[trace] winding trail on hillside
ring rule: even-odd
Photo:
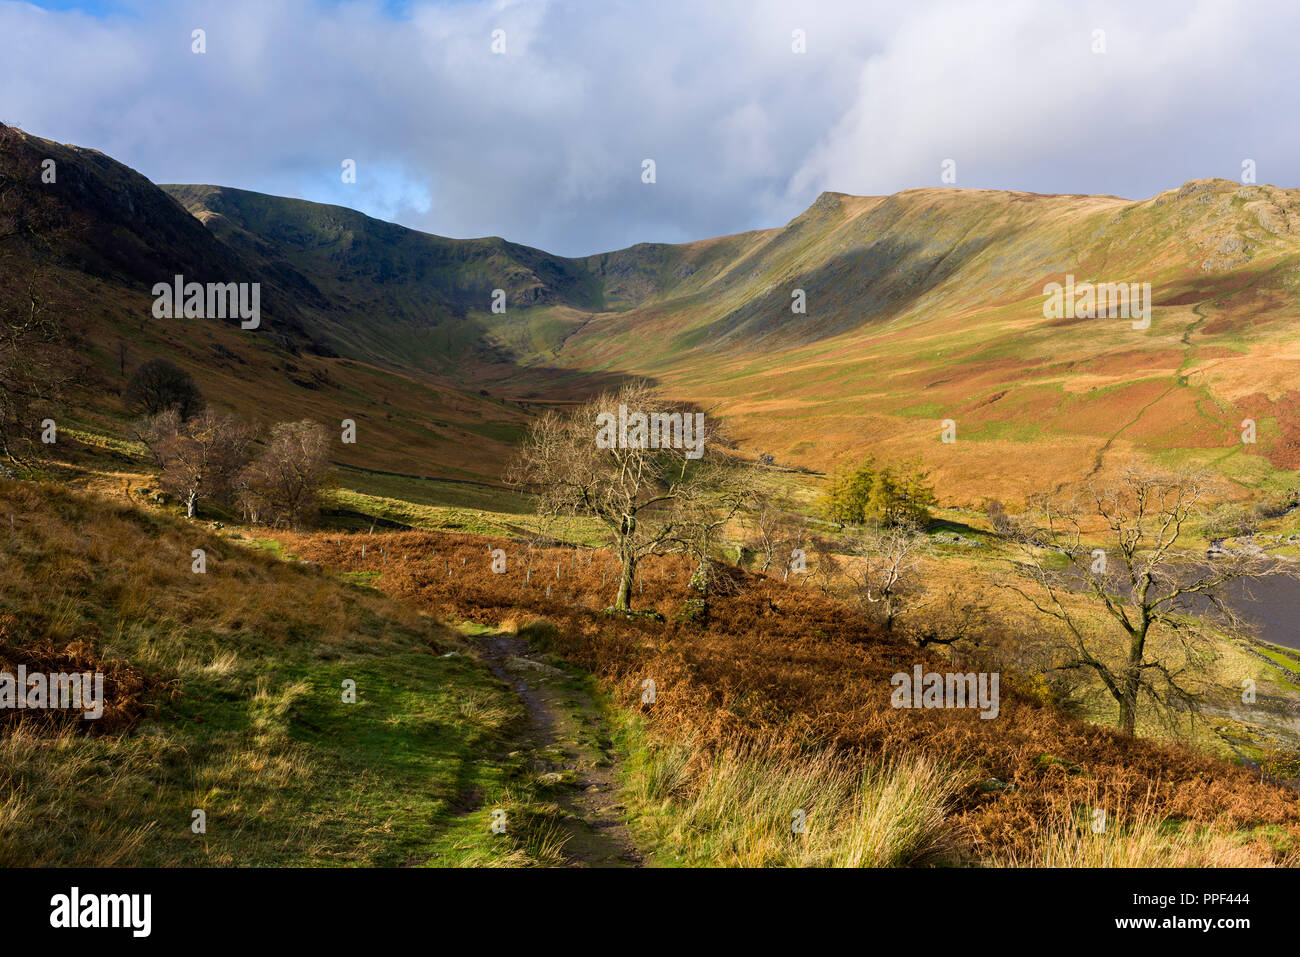
[[[1148,411],[1180,387],[1176,385],[1171,387],[1156,398],[1139,409],[1132,419],[1124,424],[1108,438],[1096,456],[1093,467],[1086,477],[1090,479],[1099,473],[1102,469],[1104,457],[1118,437],[1130,428],[1137,424]],[[1063,487],[1063,482],[1057,490]]]
[[[1106,454],[1110,451],[1113,444],[1124,432],[1136,425],[1149,410],[1179,389],[1190,387],[1184,371],[1195,358],[1198,347],[1191,339],[1192,334],[1208,319],[1201,311],[1207,303],[1203,302],[1194,306],[1192,311],[1196,318],[1186,326],[1180,338],[1180,343],[1184,348],[1184,355],[1174,374],[1174,384],[1168,389],[1150,402],[1140,408],[1131,420],[1125,423],[1107,439],[1096,455],[1092,469],[1084,479],[1090,479],[1101,472]],[[1055,491],[1060,492],[1066,483],[1062,482]],[[1200,414],[1206,416],[1197,404],[1197,409]]]
[[[1155,405],[1180,388],[1191,388],[1186,371],[1196,358],[1199,348],[1192,337],[1209,319],[1203,310],[1221,300],[1255,287],[1265,278],[1283,267],[1279,264],[1270,268],[1240,288],[1225,292],[1194,305],[1191,311],[1196,318],[1185,327],[1179,341],[1184,350],[1184,355],[1174,374],[1174,385],[1154,400],[1141,408],[1133,419],[1122,426],[1108,438],[1097,454],[1093,468],[1087,477],[1091,478],[1101,471],[1104,458],[1114,442],[1119,436],[1133,426]],[[1232,433],[1232,428],[1226,423],[1218,421],[1204,411],[1199,401],[1195,403],[1196,411],[1211,423]],[[1230,449],[1225,456],[1239,453],[1242,447],[1238,445]],[[1201,372],[1207,372],[1215,366],[1216,362],[1206,363]],[[1234,478],[1229,478],[1237,485],[1243,484]]]
[[[532,752],[533,770],[539,781],[553,780],[545,793],[565,812],[562,827],[564,845],[562,853],[569,867],[640,867],[644,862],[623,819],[624,806],[619,802],[619,766],[599,709],[589,693],[577,682],[561,670],[531,657],[529,642],[515,634],[503,631],[476,638],[476,644],[493,673],[510,687],[525,706],[529,724],[520,748]]]

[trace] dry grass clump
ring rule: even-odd
[[[1172,822],[1147,807],[1140,807],[1135,811],[1104,822],[1105,827],[1095,827],[1092,808],[1080,808],[1057,823],[1038,831],[1035,843],[1023,850],[1012,849],[995,855],[987,862],[989,866],[1012,867],[1127,868],[1221,868],[1262,867],[1276,863],[1270,851],[1235,834],[1226,834],[1207,827]],[[1295,860],[1285,859],[1281,862],[1294,865]]]
[[[635,774],[643,821],[653,841],[686,865],[757,867],[886,867],[931,865],[956,861],[957,846],[948,812],[962,784],[963,775],[924,755],[899,755],[880,764],[863,764],[831,749],[799,750],[787,744],[761,743],[751,739],[734,741],[714,752],[702,753],[688,746],[651,747]]]
[[[147,818],[149,787],[121,761],[110,761],[101,745],[67,728],[51,736],[21,726],[0,735],[0,867],[30,867],[52,863],[50,843],[57,834],[58,865],[105,867],[133,864],[156,827]],[[73,809],[84,804],[93,804],[93,813],[79,814]],[[136,750],[148,750],[147,741],[136,746]]]
[[[178,693],[176,683],[159,680],[123,659],[104,659],[97,650],[98,642],[91,633],[58,646],[47,637],[33,638],[27,637],[12,614],[0,614],[0,671],[12,676],[16,684],[20,666],[28,676],[38,673],[45,675],[51,686],[45,706],[40,708],[0,709],[0,732],[22,726],[32,733],[49,733],[64,729],[98,733],[116,733],[128,728],[146,714],[156,711],[157,701]],[[84,718],[86,701],[60,701],[52,686],[54,675],[79,675],[81,696],[95,694],[94,676],[102,674],[102,713],[91,721]],[[27,689],[16,685],[15,693],[22,696]]]
[[[368,617],[392,619],[405,627],[417,627],[420,613],[372,593],[346,589],[314,567],[284,560],[275,547],[244,548],[201,524],[178,521],[125,504],[72,493],[51,485],[0,480],[0,579],[10,583],[0,599],[0,613],[9,615],[11,637],[25,649],[48,645],[58,650],[74,642],[90,642],[102,656],[138,658],[143,640],[153,644],[150,654],[159,666],[182,659],[210,661],[217,651],[194,647],[203,635],[215,639],[240,633],[255,637],[259,644],[319,643],[347,646]],[[206,572],[194,571],[195,551],[202,550]]]

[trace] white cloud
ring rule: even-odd
[[[1293,136],[1264,121],[1258,106],[1294,102],[1295,70],[1292,53],[1267,39],[1273,31],[1292,35],[1298,13],[1282,4],[1251,4],[1248,10],[1230,3],[1135,5],[1127,3],[1047,4],[1025,0],[964,0],[926,6],[892,35],[885,50],[862,67],[855,102],[790,179],[791,197],[821,188],[867,193],[889,192],[911,185],[939,185],[940,163],[950,157],[958,162],[958,185],[1068,192],[1108,192],[1141,197],[1192,177],[1231,176],[1251,149],[1269,154],[1274,175],[1282,178],[1295,157]],[[1092,52],[1095,29],[1104,30],[1105,53]]]
[[[643,241],[675,241],[778,224],[799,213],[823,189],[876,193],[938,183],[939,161],[950,156],[959,162],[959,185],[1144,195],[1194,176],[1233,175],[1245,155],[1259,161],[1261,180],[1282,181],[1300,158],[1290,123],[1297,83],[1286,45],[1298,18],[1282,4],[1090,4],[973,0],[913,4],[768,0],[415,3],[406,19],[394,19],[377,0],[358,2],[228,0],[219,4],[180,0],[97,17],[0,1],[0,30],[10,56],[0,67],[0,117],[40,135],[101,149],[160,182],[209,182],[345,204],[445,236],[501,235],[561,253],[584,254]],[[338,183],[343,158],[359,162],[355,188]],[[1093,27],[1107,29],[1108,54],[1088,53]],[[207,30],[208,54],[190,53],[190,30]],[[640,183],[641,160],[658,163],[658,184]],[[507,56],[491,54],[491,31],[506,30]],[[807,54],[790,51],[795,27],[807,31]]]

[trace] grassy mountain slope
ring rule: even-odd
[[[339,451],[339,461],[361,468],[462,479],[495,478],[536,402],[563,404],[630,376],[650,377],[668,393],[726,417],[745,452],[774,452],[779,462],[829,471],[870,451],[891,458],[920,456],[955,502],[977,505],[986,495],[1015,500],[1141,459],[1213,467],[1247,494],[1277,494],[1300,478],[1300,332],[1295,291],[1300,281],[1300,192],[1217,180],[1193,181],[1148,200],[949,189],[911,190],[884,198],[827,193],[787,226],[677,245],[649,244],[572,260],[497,239],[451,240],[384,223],[346,209],[214,186],[155,186],[106,157],[29,138],[32,169],[47,152],[70,169],[53,189],[94,225],[90,239],[68,251],[68,289],[97,305],[84,349],[98,375],[73,418],[113,419],[91,396],[119,390],[126,371],[150,355],[169,355],[192,371],[215,400],[255,418],[355,418],[365,438]],[[258,336],[215,321],[157,322],[148,317],[148,284],[182,269],[200,279],[254,276],[265,284],[266,331]],[[1126,319],[1045,319],[1043,287],[1069,275],[1078,281],[1152,283],[1155,316],[1149,329],[1133,329]],[[956,422],[958,442],[940,443],[941,422]],[[506,313],[491,312],[492,290],[506,290]],[[807,314],[791,313],[792,291],[806,294]],[[1255,421],[1256,443],[1240,440],[1245,419]]]
[[[1215,464],[1246,488],[1276,489],[1296,479],[1295,196],[1286,191],[1207,180],[1138,204],[1114,198],[921,189],[885,198],[827,194],[788,226],[678,245],[647,245],[571,260],[494,239],[459,241],[421,235],[347,210],[216,187],[157,187],[104,156],[25,138],[26,165],[55,154],[64,173],[49,191],[83,227],[64,247],[58,273],[76,313],[83,373],[52,458],[82,469],[105,496],[147,467],[126,442],[118,391],[135,365],[158,354],[190,368],[211,400],[256,421],[356,418],[360,443],[336,448],[347,482],[372,493],[341,492],[342,504],[457,533],[346,536],[335,530],[263,540],[41,485],[0,481],[0,512],[15,519],[0,567],[10,586],[0,604],[0,653],[111,661],[129,694],[113,706],[132,733],[78,734],[26,727],[3,739],[0,861],[69,863],[526,863],[548,855],[546,824],[506,736],[520,704],[470,660],[473,647],[421,611],[529,633],[536,644],[595,675],[669,744],[661,758],[698,739],[726,766],[737,735],[836,743],[884,758],[913,748],[977,774],[911,792],[966,840],[969,859],[1040,854],[1040,836],[1102,800],[1128,812],[1156,793],[1159,816],[1190,822],[1179,834],[1218,836],[1261,860],[1292,860],[1298,818],[1294,794],[1187,749],[1125,739],[1060,713],[1034,674],[1007,674],[1005,720],[995,726],[973,715],[902,714],[888,702],[889,677],[915,650],[878,633],[816,589],[751,574],[703,625],[680,615],[691,567],[680,555],[646,562],[636,599],[671,621],[625,621],[600,614],[613,572],[608,553],[524,547],[526,502],[468,482],[495,478],[534,409],[636,374],[728,418],[746,450],[821,469],[866,453],[926,458],[948,503],[1065,484],[1138,455]],[[265,329],[253,334],[228,321],[152,319],[149,288],[175,271],[194,279],[264,282]],[[1081,280],[1152,282],[1158,311],[1149,331],[1120,320],[1045,320],[1041,286],[1069,273]],[[738,859],[689,787],[647,797],[667,830],[719,833],[718,846],[685,855],[694,862]],[[529,825],[503,843],[485,839],[482,811],[500,803]],[[740,789],[759,779],[769,756],[740,750]],[[750,819],[794,798],[750,790]],[[647,675],[664,692],[654,712],[636,710]],[[510,575],[489,571],[490,547],[511,550]],[[1236,422],[1257,418],[1260,443],[1242,447]],[[958,421],[958,444],[937,442],[943,418]],[[492,288],[509,292],[504,316],[486,308]],[[791,289],[807,293],[808,315],[790,314]],[[189,829],[194,808],[208,811],[207,835]],[[194,547],[208,553],[207,574],[189,570]],[[358,682],[356,706],[338,698],[344,681]]]
[[[1170,464],[1214,465],[1247,490],[1275,491],[1293,484],[1300,464],[1300,423],[1294,418],[1298,358],[1295,287],[1300,278],[1300,193],[1206,179],[1140,202],[1104,197],[945,189],[912,190],[885,198],[827,193],[787,226],[678,245],[650,244],[569,261],[495,240],[447,241],[380,223],[345,210],[210,187],[168,187],[172,193],[244,253],[263,242],[342,303],[360,275],[372,280],[363,309],[388,317],[365,324],[377,355],[399,347],[412,363],[437,340],[449,374],[519,397],[560,402],[636,374],[727,416],[748,452],[774,451],[781,461],[827,471],[873,447],[887,456],[922,456],[946,488],[972,503],[989,494],[1016,499],[1034,490],[1078,481],[1138,454]],[[1042,287],[1071,273],[1077,281],[1152,283],[1155,313],[1151,329],[1135,330],[1122,319],[1044,319]],[[491,287],[508,290],[508,313],[494,316],[486,307]],[[958,443],[939,443],[940,422],[958,422]],[[1257,444],[1240,442],[1241,420],[1257,421]],[[791,293],[800,288],[807,297],[807,314],[791,313]]]
[[[212,186],[165,186],[167,190],[219,238],[267,271],[310,277],[304,287],[305,305],[339,352],[359,358],[372,357],[400,367],[412,365],[445,372],[459,361],[509,362],[510,350],[485,339],[493,289],[504,289],[509,307],[592,310],[601,306],[599,289],[589,274],[573,262],[497,238],[453,240],[421,233],[368,217],[349,209]]]
[[[756,235],[729,267],[678,291],[663,287],[631,310],[598,316],[567,340],[558,361],[577,369],[646,375],[730,418],[745,447],[791,463],[827,469],[870,448],[890,456],[921,455],[946,487],[970,495],[1016,495],[1083,478],[1133,453],[1171,462],[1213,463],[1247,486],[1273,488],[1293,482],[1300,463],[1300,421],[1295,417],[1300,351],[1296,286],[1300,280],[1300,192],[1214,181],[1193,182],[1139,204],[1108,197],[1050,196],[965,190],[915,190],[880,199],[827,194],[784,229]],[[1151,282],[1155,317],[1148,330],[1135,330],[1123,319],[1045,319],[1043,286],[1069,275],[1096,282]],[[1243,446],[1239,423],[1248,416],[1257,420],[1258,444]],[[941,419],[958,422],[958,443],[939,443]],[[790,313],[794,288],[807,293],[807,316]]]
[[[74,371],[74,390],[64,408],[44,410],[64,426],[122,436],[128,420],[119,396],[133,370],[150,358],[166,357],[192,373],[208,400],[258,424],[308,417],[334,428],[346,417],[358,422],[358,443],[336,446],[337,462],[357,468],[454,479],[496,481],[503,460],[528,416],[522,408],[445,378],[364,357],[339,355],[316,312],[332,301],[305,276],[279,261],[272,262],[230,246],[144,177],[100,154],[22,134],[16,164],[30,172],[18,185],[28,193],[52,198],[72,228],[63,240],[55,275],[81,364]],[[191,282],[261,282],[261,328],[241,330],[237,320],[153,318],[153,284],[170,281],[178,273]],[[41,182],[41,163],[54,158],[58,177],[54,183]],[[365,327],[364,313],[355,312],[355,326]]]

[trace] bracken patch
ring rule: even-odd
[[[1273,825],[1300,839],[1300,800],[1294,792],[1184,747],[1135,739],[1066,716],[1017,689],[1017,675],[1004,680],[999,717],[985,721],[972,709],[907,710],[890,707],[891,675],[920,663],[928,670],[953,670],[952,663],[883,635],[847,607],[809,587],[737,571],[737,593],[711,598],[708,623],[674,619],[691,594],[687,585],[693,566],[680,556],[653,557],[641,565],[633,603],[665,615],[666,623],[602,615],[616,584],[614,556],[565,548],[532,549],[508,540],[430,533],[341,537],[337,534],[282,536],[287,547],[303,558],[350,572],[378,572],[374,585],[436,614],[520,629],[540,645],[603,678],[620,704],[643,713],[656,733],[709,748],[745,734],[834,747],[856,757],[882,761],[901,753],[928,754],[972,773],[972,780],[1002,782],[995,790],[968,785],[949,810],[975,855],[1032,853],[1040,833],[1084,801],[1115,814],[1139,805],[1161,816],[1234,830]],[[506,549],[508,572],[492,573],[490,549]],[[653,679],[658,693],[653,706],[641,704],[642,684]],[[959,670],[998,670],[968,656]]]

